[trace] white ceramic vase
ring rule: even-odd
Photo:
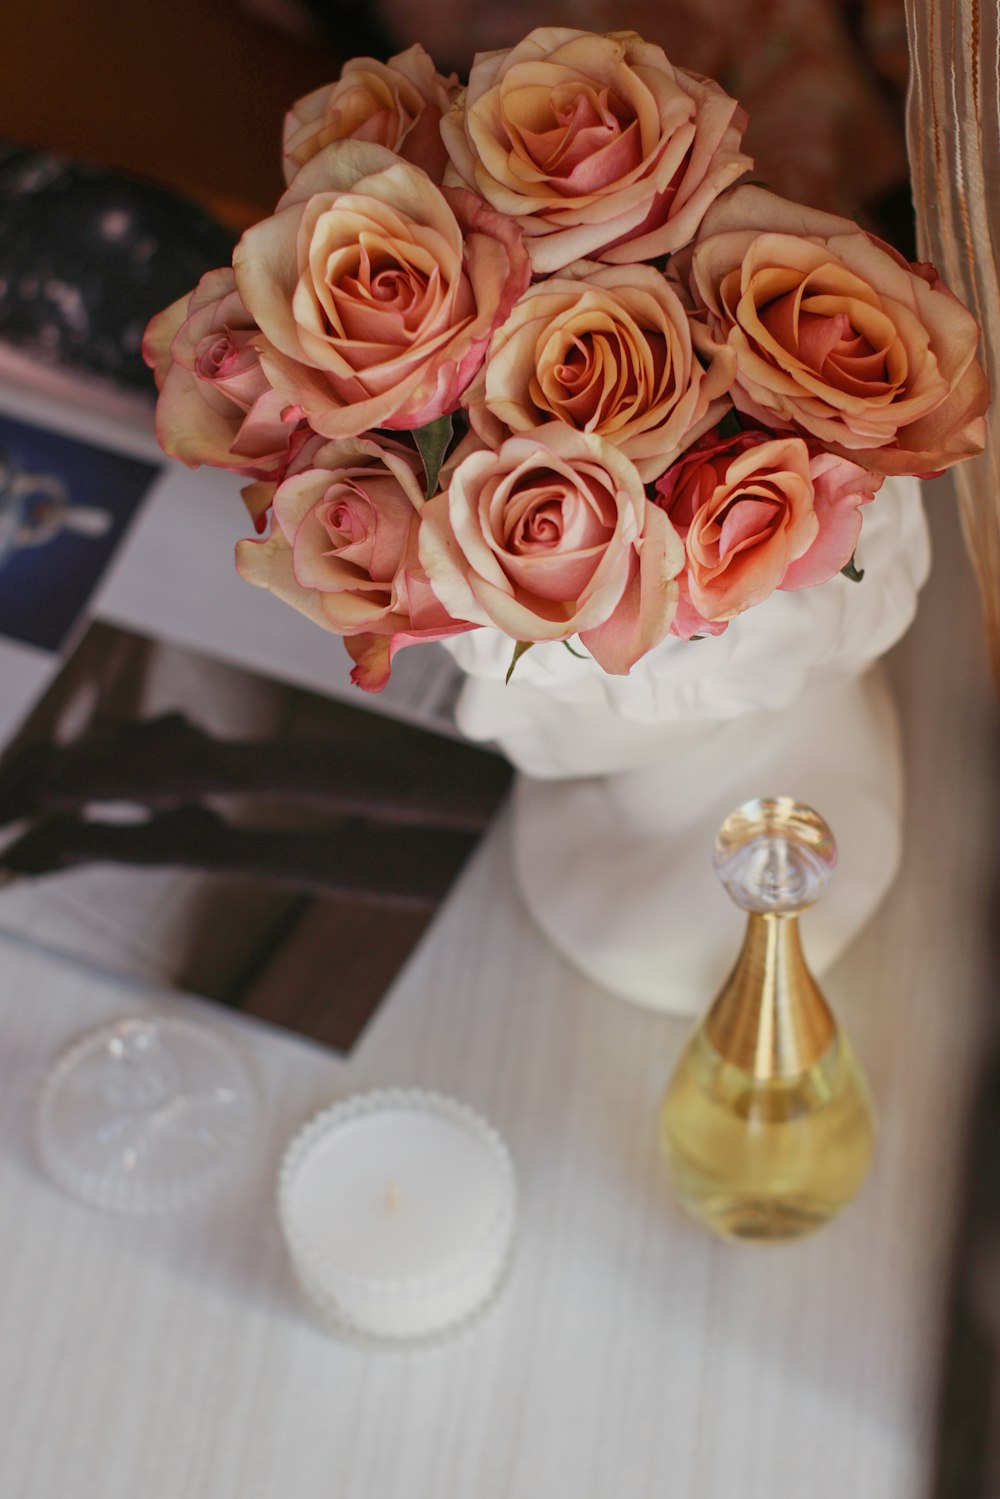
[[[736,957],[743,921],[715,879],[711,856],[717,827],[731,810],[750,797],[787,795],[815,807],[835,830],[840,862],[830,890],[803,924],[810,964],[822,974],[871,917],[895,877],[901,852],[902,770],[896,715],[878,660],[908,629],[931,557],[918,480],[887,479],[865,516],[856,562],[866,575],[860,584],[839,576],[819,587],[776,594],[739,618],[721,635],[687,643],[671,637],[623,677],[611,677],[558,644],[536,646],[522,656],[509,685],[503,685],[512,645],[500,632],[482,629],[449,641],[449,649],[467,675],[457,709],[459,727],[468,738],[496,743],[517,768],[513,834],[516,877],[527,906],[546,935],[578,969],[614,993],[664,1011],[693,1014],[707,1004]]]

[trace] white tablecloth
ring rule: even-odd
[[[678,1211],[661,1170],[656,1135],[658,1102],[687,1027],[618,1002],[577,978],[536,933],[511,887],[505,823],[494,830],[348,1064],[292,1038],[209,1012],[243,1038],[260,1075],[267,1110],[259,1145],[243,1178],[213,1204],[176,1219],[130,1223],[67,1199],[39,1173],[31,1120],[42,1077],[59,1045],[90,1025],[149,1001],[14,941],[0,945],[0,1491],[5,1499],[617,1499],[920,1499],[928,1478],[954,1211],[990,955],[988,913],[996,831],[995,724],[973,595],[946,492],[928,499],[940,548],[920,620],[892,661],[907,740],[910,815],[904,873],[884,909],[825,985],[868,1067],[882,1121],[876,1168],[856,1205],[826,1231],[797,1245],[764,1251],[717,1244]],[[495,1122],[513,1150],[521,1187],[520,1243],[512,1277],[500,1301],[477,1329],[432,1351],[379,1353],[340,1344],[310,1322],[297,1298],[272,1209],[275,1169],[288,1138],[313,1111],[346,1092],[385,1082],[433,1086],[463,1097]]]

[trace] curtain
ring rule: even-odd
[[[907,134],[920,257],[934,262],[949,286],[976,315],[983,329],[982,354],[995,399],[987,418],[988,434],[985,452],[954,470],[966,544],[980,588],[988,644],[995,677],[1000,686],[1000,271],[1000,16],[996,0],[905,0],[911,64],[907,111]]]

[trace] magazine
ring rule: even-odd
[[[147,421],[0,385],[0,733],[6,746],[0,774],[0,928],[149,986],[165,985],[232,1005],[346,1051],[424,930],[504,794],[511,771],[498,756],[460,741],[451,714],[462,676],[441,647],[402,653],[385,693],[365,695],[352,685],[342,644],[236,576],[232,546],[250,530],[235,478],[217,472],[189,471],[160,454]]]

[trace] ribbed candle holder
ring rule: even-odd
[[[496,1131],[468,1106],[436,1093],[417,1090],[384,1090],[348,1099],[315,1117],[292,1142],[280,1170],[278,1215],[297,1277],[315,1310],[328,1325],[347,1336],[390,1343],[432,1340],[463,1327],[492,1300],[504,1278],[513,1245],[516,1211],[515,1176],[509,1153]]]

